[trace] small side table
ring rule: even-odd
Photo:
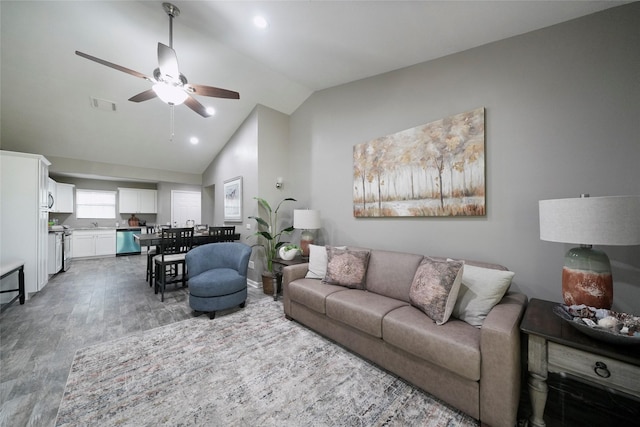
[[[273,259],[274,272],[276,276],[276,283],[274,283],[274,292],[273,296],[275,302],[278,298],[278,288],[281,288],[282,284],[282,270],[284,267],[308,262],[308,257],[304,258],[298,255],[294,259],[290,260],[286,260],[279,258]]]
[[[24,270],[24,261],[19,260],[3,263],[0,267],[0,280],[18,271],[18,288],[14,289],[1,290],[0,293],[17,292],[19,293],[12,300],[5,304],[4,303],[0,309],[0,313],[7,308],[17,299],[19,299],[21,306],[25,301],[25,293]]]
[[[548,393],[547,378],[548,373],[566,373],[582,383],[603,387],[640,398],[640,353],[638,345],[613,345],[593,339],[574,328],[551,311],[557,303],[533,298],[529,303],[519,329],[528,335],[528,368],[529,376],[528,385],[533,414],[530,419],[530,426],[541,427],[546,425],[543,417]]]

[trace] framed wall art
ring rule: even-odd
[[[242,222],[242,176],[232,178],[224,181],[224,186],[223,190],[224,194],[224,222]]]
[[[485,108],[479,108],[472,111],[459,114],[356,145],[353,150],[353,211],[355,217],[408,217],[485,216]]]

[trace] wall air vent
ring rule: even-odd
[[[106,100],[93,97],[90,98],[92,108],[93,107],[100,110],[114,112],[116,111],[116,105],[114,102]]]

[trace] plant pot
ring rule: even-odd
[[[262,277],[262,284],[264,294],[273,295],[274,291],[274,285],[277,284],[277,280],[276,277],[275,277],[268,273],[269,274],[263,274]]]

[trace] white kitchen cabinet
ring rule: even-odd
[[[157,190],[122,188],[118,188],[119,198],[119,213],[148,213],[153,214],[157,213]]]
[[[57,196],[54,204],[56,208],[55,212],[64,213],[74,213],[74,190],[75,186],[71,184],[61,183],[56,183],[56,192]]]
[[[116,251],[116,232],[114,228],[113,230],[74,230],[72,239],[73,241],[72,246],[73,250],[72,254],[73,258],[89,257],[96,256],[106,256],[115,255]]]
[[[0,232],[2,239],[0,246],[0,261],[3,263],[18,259],[24,262],[25,284],[26,297],[30,298],[32,294],[43,289],[48,282],[48,168],[50,163],[44,156],[1,150],[0,155]]]
[[[73,191],[75,186],[71,184],[59,183],[49,177],[48,182],[48,191],[50,196],[49,207],[49,212],[56,213],[73,213],[74,209],[73,200]]]

